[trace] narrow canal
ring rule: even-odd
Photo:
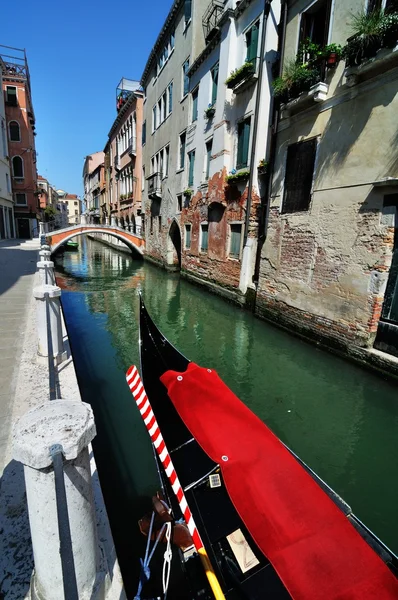
[[[143,541],[138,533],[137,520],[148,508],[148,499],[159,487],[149,439],[125,381],[125,371],[132,363],[139,364],[138,345],[138,292],[142,291],[149,312],[169,340],[188,357],[201,365],[213,367],[238,396],[291,448],[349,503],[357,515],[394,551],[398,553],[398,521],[396,515],[398,503],[398,454],[397,450],[398,408],[397,385],[301,341],[271,326],[180,278],[81,236],[78,251],[61,253],[55,258],[57,282],[62,288],[62,301],[82,396],[94,409],[98,433],[95,443],[97,463],[125,581],[133,596],[138,576],[138,556],[142,551]]]

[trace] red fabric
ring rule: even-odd
[[[294,600],[372,600],[398,599],[398,582],[383,562],[361,537],[340,510],[270,430],[229,390],[216,373],[190,363],[185,373],[168,371],[161,378],[176,409],[191,433],[211,459],[220,464],[224,481],[233,504],[262,552],[273,565]]]

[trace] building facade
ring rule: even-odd
[[[105,193],[103,199],[101,218],[103,223],[116,224],[124,228],[135,230],[141,226],[142,161],[143,94],[139,82],[123,78],[118,85],[116,92],[116,102],[117,116],[108,135],[108,141],[104,150],[105,154]]]
[[[83,171],[84,197],[85,212],[88,219],[94,223],[100,223],[101,219],[101,206],[103,202],[102,198],[105,190],[104,157],[104,151],[100,151],[87,156],[86,155]]]
[[[287,3],[287,13],[282,76],[274,84],[281,101],[275,142],[274,165],[268,215],[267,236],[261,252],[256,310],[257,314],[273,320],[313,338],[341,348],[353,346],[372,347],[381,319],[388,323],[398,323],[398,299],[395,295],[397,262],[391,266],[397,245],[396,228],[396,210],[398,203],[398,150],[396,126],[398,110],[398,76],[397,27],[388,29],[388,18],[372,43],[362,43],[365,34],[358,29],[355,36],[353,14],[363,11],[363,3],[358,0],[349,3],[339,0],[332,2],[299,0]],[[376,6],[373,2],[367,9],[368,13],[374,9],[392,10],[388,2]],[[345,61],[338,45],[345,46]]]
[[[25,51],[0,47],[2,59],[1,65],[3,82],[2,87],[4,96],[7,127],[9,159],[11,171],[11,186],[14,202],[14,212],[16,228],[16,235],[21,238],[29,238],[38,235],[38,228],[37,213],[38,209],[36,192],[37,182],[35,138],[35,119],[32,100],[29,70]]]
[[[0,153],[0,239],[7,239],[15,237],[14,213],[14,205],[11,186],[11,175],[9,162],[8,139],[8,129],[5,112],[5,105],[3,92],[2,75],[5,66],[0,60],[0,88],[2,92],[0,98]]]
[[[58,196],[66,205],[67,209],[68,221],[68,225],[80,224],[82,210],[81,209],[81,200],[78,195],[74,194],[70,194],[62,190],[57,190]]]
[[[173,4],[146,64],[141,81],[144,92],[144,118],[142,139],[143,169],[143,183],[142,187],[145,237],[146,241],[146,257],[160,264],[178,268],[181,263],[181,242],[179,197],[187,186],[186,174],[179,161],[180,147],[180,136],[188,128],[190,102],[188,70],[193,58],[203,50],[205,43],[202,26],[202,17],[208,5],[208,0],[176,0]]]

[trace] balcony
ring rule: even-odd
[[[132,193],[122,194],[120,195],[119,199],[121,204],[129,203],[133,203],[133,193],[131,192]]]
[[[246,62],[239,68],[232,72],[228,78],[225,83],[229,89],[232,89],[235,94],[241,93],[256,82],[258,78],[256,72],[256,65],[254,60],[250,62]]]
[[[162,199],[162,190],[161,173],[157,172],[151,175],[147,178],[148,184],[148,197],[152,199]]]
[[[127,150],[129,155],[136,155],[136,136],[134,136],[129,138],[129,142]]]
[[[204,14],[202,21],[203,29],[206,42],[207,44],[213,39],[216,34],[218,30],[218,24],[224,9],[224,0],[211,0],[209,5]]]

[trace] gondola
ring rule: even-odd
[[[233,600],[287,599],[302,600],[356,600],[368,598],[387,600],[398,598],[398,559],[352,512],[349,506],[271,432],[232,392],[211,368],[201,368],[184,357],[161,333],[153,322],[140,297],[140,339],[141,379],[137,367],[131,367],[125,376],[152,440],[162,485],[161,495],[154,502],[157,522],[171,521],[190,590],[187,599],[209,600],[213,598]],[[178,526],[187,529],[184,541],[179,540]],[[141,529],[148,534],[148,528],[141,522]]]

